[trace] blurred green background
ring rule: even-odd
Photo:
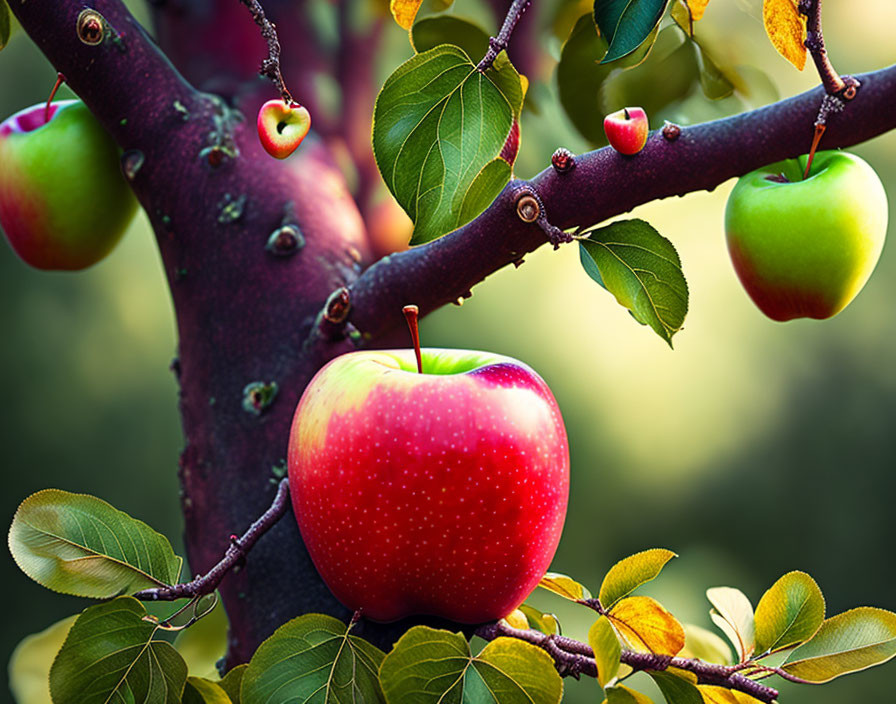
[[[657,597],[681,619],[711,628],[703,590],[716,585],[740,586],[755,603],[776,578],[793,568],[810,572],[824,589],[830,615],[863,603],[895,610],[892,503],[896,493],[896,314],[896,252],[891,242],[866,288],[852,305],[831,321],[771,322],[755,309],[732,274],[721,224],[730,182],[712,192],[651,204],[635,211],[673,241],[681,254],[691,293],[689,316],[672,352],[580,271],[575,247],[543,248],[518,269],[503,270],[478,287],[462,308],[448,307],[425,320],[422,335],[425,345],[482,348],[514,355],[535,367],[551,385],[566,419],[572,454],[572,489],[565,533],[553,567],[597,588],[606,569],[617,559],[646,547],[670,547],[682,556],[643,592]],[[26,268],[6,246],[0,247],[0,373],[5,394],[0,432],[6,488],[0,500],[0,514],[8,522],[22,498],[47,486],[94,494],[165,532],[179,547],[181,530],[176,469],[181,440],[174,380],[167,367],[177,345],[172,310],[151,232],[142,214],[110,258],[80,275],[42,273]],[[896,60],[891,34],[896,18],[893,0],[825,5],[826,40],[836,66],[845,73],[873,70]],[[700,27],[722,39],[732,58],[764,68],[784,96],[810,88],[818,81],[810,67],[800,74],[777,55],[763,34],[758,0],[713,0]],[[17,640],[85,607],[84,601],[49,593],[21,574],[7,555],[0,563],[8,606],[0,636],[0,661],[5,662]],[[554,85],[535,88],[542,112],[525,114],[517,175],[528,177],[545,167],[556,146],[587,150],[556,104]],[[0,116],[44,99],[56,74],[21,34],[0,56]],[[822,704],[847,701],[892,702],[893,664],[814,689],[781,684],[783,702]],[[896,221],[896,137],[894,132],[854,149],[875,167],[891,194],[891,221]],[[566,634],[584,637],[589,617],[548,595],[537,595],[535,604],[559,614]],[[599,702],[596,683],[566,680],[568,702]],[[383,71],[409,53],[400,29],[393,29],[394,51],[384,54]],[[676,118],[687,122],[702,110],[691,106]],[[556,57],[560,43],[545,46]]]

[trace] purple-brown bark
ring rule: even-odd
[[[28,33],[123,148],[123,168],[155,230],[177,316],[182,419],[186,442],[181,467],[188,556],[194,574],[209,570],[226,550],[230,533],[241,533],[270,503],[276,489],[271,469],[285,458],[289,423],[301,391],[323,362],[354,347],[343,324],[318,324],[317,317],[333,290],[347,286],[351,307],[346,321],[374,345],[403,321],[401,306],[416,302],[424,314],[463,295],[484,277],[545,243],[543,230],[518,218],[515,203],[520,190],[536,190],[555,226],[590,225],[657,198],[711,188],[729,178],[765,164],[806,151],[822,94],[820,90],[745,115],[682,130],[679,140],[670,143],[655,133],[642,154],[630,159],[605,149],[577,158],[577,168],[561,175],[549,168],[530,182],[513,181],[480,218],[440,240],[388,258],[360,273],[370,258],[363,221],[323,140],[309,137],[296,157],[276,163],[261,150],[253,125],[257,108],[273,91],[253,75],[266,49],[246,9],[235,0],[172,0],[155,8],[161,46],[193,85],[183,78],[117,0],[97,0],[91,4],[111,27],[107,39],[94,47],[81,41],[75,28],[82,3],[10,0],[10,6]],[[283,520],[255,546],[245,568],[223,580],[220,589],[232,625],[230,664],[246,661],[260,642],[287,619],[309,610],[348,617],[320,581],[303,548],[294,521]],[[350,72],[317,44],[298,3],[274,2],[265,7],[280,29],[287,83],[298,100],[311,106],[317,134],[349,142],[357,160],[366,157],[357,137],[364,112],[353,102],[351,125],[316,117],[313,71]],[[822,147],[849,146],[896,127],[896,67],[860,77],[862,88],[846,110],[830,119]],[[270,235],[286,224],[302,233],[294,253],[278,257],[265,248]],[[243,393],[252,382],[276,382],[278,393],[269,407]],[[379,641],[402,628],[379,629]],[[226,102],[196,88],[223,94]]]

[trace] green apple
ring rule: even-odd
[[[881,253],[887,228],[888,210],[886,194],[880,179],[871,167],[859,157],[845,152],[817,152],[809,177],[802,179],[807,157],[779,162],[747,174],[738,181],[728,200],[725,217],[727,243],[735,270],[744,288],[759,308],[772,320],[785,321],[802,317],[825,319],[837,314],[856,296],[871,275]]]
[[[74,270],[86,268],[106,256],[120,239],[136,211],[136,199],[121,173],[117,145],[80,100],[52,103],[48,112],[42,103],[12,115],[0,125],[0,224],[13,249],[25,262],[39,269]]]

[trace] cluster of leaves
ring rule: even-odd
[[[51,590],[105,600],[21,643],[10,664],[11,684],[20,704],[127,701],[149,704],[211,704],[306,701],[411,704],[445,701],[556,704],[564,691],[554,658],[535,643],[561,632],[557,619],[526,604],[506,618],[507,631],[474,653],[463,634],[417,626],[405,633],[388,654],[351,633],[352,628],[327,615],[307,614],[287,622],[259,647],[250,661],[218,678],[214,663],[226,649],[226,621],[213,596],[193,598],[173,614],[159,616],[129,594],[177,582],[183,564],[167,540],[148,526],[94,497],[47,489],[23,501],[9,531],[9,547],[24,573]],[[817,684],[885,661],[896,655],[896,613],[862,607],[825,620],[825,602],[814,580],[799,571],[784,576],[763,595],[755,612],[742,592],[725,587],[708,590],[713,619],[732,642],[736,657],[719,637],[701,629],[680,624],[661,604],[647,596],[631,596],[636,588],[656,577],[674,553],[656,548],[627,558],[610,568],[595,599],[585,586],[564,575],[548,573],[539,586],[599,613],[588,633],[598,679],[609,704],[650,701],[621,683],[631,672],[629,653],[676,656],[666,667],[646,668],[670,704],[742,704],[752,699],[740,693],[702,682],[686,668],[701,661],[757,680],[773,673]],[[175,616],[189,614],[186,623],[175,625]],[[766,659],[787,655],[780,665]]]

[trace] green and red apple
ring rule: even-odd
[[[284,159],[291,155],[303,140],[310,130],[311,119],[309,111],[304,106],[296,105],[287,105],[282,99],[268,100],[260,109],[257,118],[257,129],[262,146],[272,156],[279,159]]]
[[[738,181],[728,200],[725,217],[728,247],[735,270],[744,288],[763,313],[777,322],[803,317],[825,319],[837,314],[858,294],[870,276],[880,256],[887,228],[888,210],[885,190],[874,170],[859,157],[845,152],[817,152],[808,178],[803,179],[807,156],[779,162],[747,174]]]
[[[527,597],[548,568],[561,535],[568,499],[569,459],[566,431],[557,405],[546,383],[526,364],[495,354],[461,350],[423,349],[422,372],[418,374],[413,350],[361,351],[340,356],[322,368],[308,386],[297,407],[291,431],[288,454],[289,479],[294,510],[306,547],[324,582],[344,605],[374,620],[386,622],[417,614],[433,615],[464,623],[484,622],[507,616]]]
[[[104,258],[118,242],[135,214],[136,201],[120,170],[118,149],[111,137],[80,100],[70,100],[51,104],[47,122],[45,104],[39,104],[15,114],[0,124],[0,224],[13,249],[27,263],[39,269],[74,270],[86,268]]]

